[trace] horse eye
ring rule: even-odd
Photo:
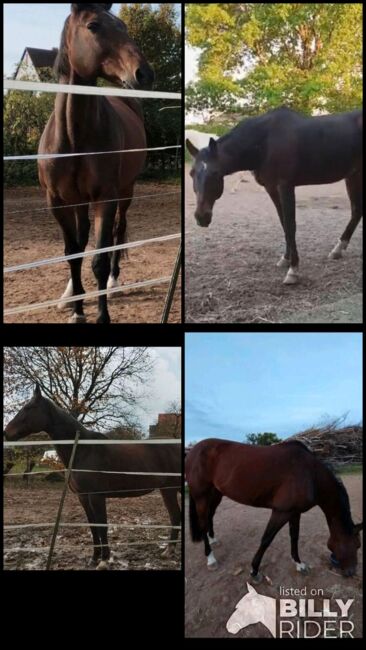
[[[100,26],[99,23],[95,22],[92,22],[87,25],[87,28],[94,33],[98,31]]]

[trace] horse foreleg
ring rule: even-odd
[[[263,535],[260,546],[252,561],[252,569],[251,574],[252,578],[259,580],[258,570],[263,556],[266,550],[269,546],[277,533],[289,520],[292,513],[273,510],[269,521]]]
[[[102,205],[98,205],[96,210],[95,221],[95,231],[96,249],[101,249],[107,247],[112,246],[113,242],[113,230],[117,207],[117,201]],[[110,257],[108,253],[98,253],[93,258],[92,265],[93,271],[98,283],[98,290],[105,290],[110,272]],[[110,324],[110,318],[107,305],[107,295],[105,294],[98,297],[98,314],[97,323],[106,324]]]
[[[296,571],[303,573],[307,573],[307,567],[305,563],[302,563],[299,557],[298,546],[299,533],[300,521],[300,513],[295,513],[297,514],[292,515],[289,521],[289,528],[291,543],[291,554],[292,558],[296,565]]]
[[[76,221],[73,208],[63,207],[63,202],[55,197],[48,196],[48,203],[55,218],[58,222],[62,230],[65,244],[65,255],[69,255],[81,252],[77,237]],[[67,288],[62,297],[66,297],[83,294],[84,291],[81,280],[81,273],[82,259],[77,259],[69,260],[71,278],[68,284]],[[83,300],[78,300],[73,303],[73,313],[69,321],[75,323],[86,321],[83,311]],[[59,302],[59,308],[64,308],[68,303]]]
[[[119,202],[119,208],[114,231],[114,245],[124,244],[127,238],[126,236],[127,226],[126,213],[131,203],[131,198],[125,198],[127,199]],[[127,257],[127,251],[123,250],[117,250],[112,253],[111,260],[111,268],[108,280],[107,287],[109,289],[117,287],[120,284],[118,280],[120,273],[119,263],[122,255]],[[132,197],[133,191],[132,187],[125,191],[127,197]]]
[[[220,503],[222,499],[222,495],[219,491],[215,489],[214,494],[211,501],[209,509],[209,520],[208,537],[208,541],[211,546],[214,544],[219,544],[218,540],[215,537],[213,525],[213,518],[217,508]]]
[[[198,525],[201,532],[201,535],[204,542],[205,555],[207,559],[207,567],[210,569],[216,569],[218,565],[210,544],[208,533],[210,526],[210,506],[209,499],[205,496],[199,498],[194,501],[195,508],[197,515]]]
[[[276,187],[266,186],[267,192],[271,198],[276,208],[280,221],[282,228],[285,234],[283,213],[282,210],[281,202],[279,193]],[[286,249],[285,254],[281,256],[280,260],[275,265],[280,268],[288,268],[290,265],[290,256],[289,247],[286,242]]]
[[[98,559],[100,560],[96,570],[108,569],[108,561],[110,557],[110,550],[108,544],[108,529],[106,525],[107,523],[106,498],[101,495],[94,495],[89,495],[89,503],[92,513],[92,519],[94,524],[104,524],[101,526],[97,526],[93,527],[98,535],[99,555]]]
[[[279,185],[278,190],[280,200],[286,244],[286,248],[285,261],[288,254],[289,264],[290,267],[284,280],[284,284],[296,284],[299,279],[299,271],[298,273],[299,259],[296,244],[296,217],[295,194],[295,188],[287,185]]]
[[[93,542],[93,555],[90,563],[96,566],[100,559],[101,553],[100,541],[98,531],[95,526],[90,526]],[[89,503],[89,499],[88,495],[83,495],[78,497],[81,504],[86,514],[89,523],[91,524],[95,523],[94,515]]]
[[[181,520],[181,510],[178,501],[178,493],[177,489],[173,488],[170,490],[161,490],[161,494],[165,505],[168,511],[170,520],[172,527],[180,526]],[[179,532],[178,528],[171,528],[170,539],[168,544],[162,555],[169,557],[175,553]]]

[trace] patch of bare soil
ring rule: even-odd
[[[177,545],[176,554],[170,558],[162,556],[171,530],[167,528],[158,529],[150,528],[118,528],[112,524],[131,524],[170,525],[169,516],[159,492],[155,492],[137,498],[107,499],[107,507],[109,530],[108,538],[112,554],[111,570],[179,570],[181,566],[181,543]],[[29,487],[19,486],[20,479],[12,480],[9,478],[5,480],[4,505],[4,525],[35,523],[51,523],[55,521],[63,484],[50,485],[38,479],[31,479]],[[4,531],[4,570],[45,570],[48,551],[12,550],[21,547],[26,549],[49,547],[53,530],[52,525],[44,528],[27,528]],[[52,570],[95,570],[88,565],[93,552],[90,528],[67,528],[61,527],[58,534],[52,566]],[[86,516],[75,493],[67,492],[61,521],[71,523],[87,523]]]
[[[186,584],[185,607],[185,637],[235,637],[226,630],[226,624],[240,599],[246,594],[252,559],[259,546],[260,541],[270,516],[270,510],[244,506],[224,498],[217,511],[214,521],[214,531],[221,545],[212,547],[219,564],[216,571],[208,571],[202,542],[193,544],[189,533],[188,508],[186,503],[185,546],[185,568]],[[329,598],[335,609],[335,599],[354,599],[348,618],[354,623],[353,637],[362,639],[362,553],[359,549],[357,575],[351,578],[344,578],[329,562],[330,551],[326,548],[329,532],[323,512],[317,507],[301,516],[299,549],[300,559],[311,567],[308,576],[298,573],[291,559],[289,534],[287,525],[278,533],[263,557],[260,569],[262,573],[270,578],[271,584],[264,582],[254,587],[258,593],[279,600],[280,587],[306,589],[305,598],[309,598],[311,589],[323,590],[323,596],[314,596],[317,610],[323,599]],[[358,523],[362,518],[362,475],[343,476],[343,481],[349,495],[353,520]],[[247,626],[238,633],[235,638],[263,638],[272,637],[269,631],[261,622]],[[300,618],[296,615],[293,619],[295,627]],[[277,608],[277,627],[279,617]],[[300,598],[292,595],[295,600]],[[316,634],[312,628],[311,634]]]
[[[53,216],[46,211],[40,212],[35,209],[46,207],[44,192],[39,188],[14,188],[5,190],[4,244],[4,266],[11,266],[64,255],[64,245],[61,231]],[[181,232],[181,206],[180,188],[177,184],[139,183],[136,187],[135,196],[155,194],[160,196],[134,200],[128,212],[128,241],[136,241]],[[69,268],[67,262],[4,275],[4,297],[5,309],[59,298],[65,290],[69,277]],[[164,283],[144,288],[126,291],[109,299],[111,323],[156,323],[160,321],[169,284]],[[179,246],[179,239],[162,243],[152,244],[129,250],[128,257],[121,260],[121,283],[128,284],[171,275]],[[67,323],[70,316],[70,310],[59,311],[55,306],[47,309],[5,317],[5,323]],[[97,286],[91,267],[91,258],[86,258],[83,263],[82,279],[86,291],[95,291]],[[181,292],[179,283],[168,322],[181,323]],[[97,299],[86,299],[85,312],[88,322],[95,322],[97,315]],[[92,226],[88,250],[95,248]]]
[[[190,323],[226,323],[335,322],[362,323],[362,224],[358,227],[343,258],[339,260],[329,260],[328,255],[347,225],[350,217],[350,206],[344,182],[326,185],[296,188],[297,204],[297,242],[300,259],[301,282],[297,285],[283,285],[285,271],[275,266],[284,251],[284,236],[274,205],[264,189],[257,184],[250,173],[241,176],[245,182],[239,182],[240,175],[236,174],[226,178],[224,194],[215,205],[213,219],[208,229],[197,226],[194,218],[195,198],[187,164],[185,175],[185,263],[186,296],[185,303],[186,321]]]

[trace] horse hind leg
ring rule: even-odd
[[[289,528],[291,543],[291,555],[294,562],[296,566],[296,570],[303,574],[308,574],[308,568],[306,564],[300,560],[298,549],[298,545],[300,522],[300,513],[295,513],[297,514],[292,515],[289,521]]]
[[[177,548],[177,544],[179,535],[179,531],[176,527],[180,525],[181,521],[181,510],[178,501],[178,492],[176,488],[169,490],[161,490],[162,497],[166,508],[169,514],[170,521],[173,528],[171,529],[170,538],[166,548],[161,555],[164,557],[171,557],[175,552]]]
[[[343,255],[343,251],[347,248],[351,238],[363,214],[363,194],[361,172],[346,179],[346,188],[351,204],[351,218],[346,228],[338,242],[329,254],[329,259],[340,259]]]
[[[90,565],[97,566],[101,558],[101,542],[98,531],[97,527],[91,526],[90,528],[92,536],[93,542],[93,555],[90,561]],[[78,497],[87,517],[89,523],[94,525],[95,521],[95,517],[92,509],[89,503],[89,495],[83,495]]]
[[[216,510],[222,499],[222,495],[219,491],[215,489],[212,498],[210,505],[209,514],[209,522],[208,535],[208,539],[210,546],[215,545],[219,545],[219,540],[215,536],[213,525],[213,518],[215,514]]]

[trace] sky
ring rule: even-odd
[[[141,423],[145,433],[148,433],[148,429],[149,425],[156,423],[158,414],[166,411],[171,402],[176,401],[180,406],[181,400],[181,348],[177,347],[150,347],[151,355],[155,362],[154,368],[149,387],[149,397],[144,400],[142,409],[136,414],[140,416]]]
[[[214,436],[243,442],[248,433],[274,432],[282,439],[325,421],[348,413],[346,423],[355,424],[362,421],[362,334],[356,333],[187,333],[185,340],[185,444]]]
[[[70,12],[70,3],[28,3],[4,3],[4,75],[11,76],[14,72],[17,64],[20,60],[25,47],[32,47],[46,49],[59,46],[61,32],[66,18]],[[176,13],[180,22],[181,8],[180,4],[176,3]],[[112,8],[112,13],[118,13],[120,3],[115,3]],[[159,4],[152,4],[155,9]]]

